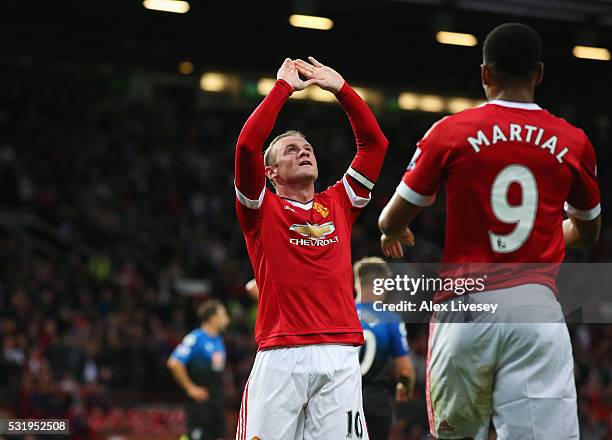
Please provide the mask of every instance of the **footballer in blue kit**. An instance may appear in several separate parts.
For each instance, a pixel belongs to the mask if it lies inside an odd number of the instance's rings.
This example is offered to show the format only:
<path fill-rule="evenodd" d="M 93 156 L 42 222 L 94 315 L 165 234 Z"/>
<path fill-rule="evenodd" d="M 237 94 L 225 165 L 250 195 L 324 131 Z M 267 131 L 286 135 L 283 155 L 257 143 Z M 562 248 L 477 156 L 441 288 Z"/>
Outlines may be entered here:
<path fill-rule="evenodd" d="M 186 405 L 188 437 L 193 440 L 218 440 L 226 438 L 225 408 L 222 375 L 225 364 L 226 352 L 221 334 L 229 323 L 229 317 L 223 304 L 215 300 L 210 300 L 201 304 L 198 310 L 198 317 L 201 322 L 201 326 L 188 333 L 170 355 L 167 365 L 176 381 L 185 391 L 189 397 Z"/>
<path fill-rule="evenodd" d="M 392 273 L 383 259 L 375 257 L 359 260 L 354 266 L 354 273 L 357 308 L 358 315 L 364 332 L 365 345 L 361 347 L 360 356 L 364 410 L 371 439 L 383 440 L 388 438 L 393 411 L 393 397 L 394 389 L 392 378 L 397 378 L 395 389 L 396 400 L 405 401 L 411 396 L 415 381 L 414 367 L 410 358 L 410 353 L 405 326 L 398 315 L 390 312 L 374 310 L 372 301 L 382 299 L 373 295 L 371 289 L 373 278 L 388 278 Z"/>

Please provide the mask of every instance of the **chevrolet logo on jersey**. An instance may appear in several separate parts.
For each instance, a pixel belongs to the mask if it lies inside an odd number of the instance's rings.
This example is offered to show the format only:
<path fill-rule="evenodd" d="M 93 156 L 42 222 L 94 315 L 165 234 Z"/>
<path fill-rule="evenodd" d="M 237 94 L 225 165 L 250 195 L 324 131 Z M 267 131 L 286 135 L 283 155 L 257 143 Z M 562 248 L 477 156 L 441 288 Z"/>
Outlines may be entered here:
<path fill-rule="evenodd" d="M 317 202 L 314 202 L 313 207 L 313 209 L 320 213 L 324 218 L 327 218 L 329 214 L 329 209 L 323 205 Z"/>
<path fill-rule="evenodd" d="M 330 221 L 321 225 L 315 224 L 294 224 L 288 229 L 295 231 L 304 236 L 310 238 L 318 239 L 323 238 L 328 235 L 334 232 L 335 228 L 334 224 Z"/>

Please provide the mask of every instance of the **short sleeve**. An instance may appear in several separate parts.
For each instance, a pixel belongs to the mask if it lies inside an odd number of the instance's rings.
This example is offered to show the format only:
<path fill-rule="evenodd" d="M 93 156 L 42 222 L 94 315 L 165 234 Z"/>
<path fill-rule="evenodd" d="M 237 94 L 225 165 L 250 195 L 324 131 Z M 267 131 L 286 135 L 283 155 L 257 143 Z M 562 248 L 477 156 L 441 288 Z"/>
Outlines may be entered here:
<path fill-rule="evenodd" d="M 410 351 L 407 339 L 407 335 L 404 322 L 400 323 L 391 323 L 387 324 L 389 327 L 391 339 L 391 353 L 393 357 L 399 357 L 407 355 L 411 352 Z"/>
<path fill-rule="evenodd" d="M 423 207 L 429 206 L 434 203 L 437 194 L 444 177 L 450 150 L 448 137 L 445 131 L 445 118 L 434 124 L 421 140 L 417 144 L 416 150 L 396 191 L 405 200 L 415 205 Z"/>
<path fill-rule="evenodd" d="M 565 208 L 568 213 L 577 218 L 586 221 L 595 219 L 601 213 L 600 196 L 600 191 L 597 176 L 597 170 L 595 149 L 585 134 L 585 144 L 580 158 L 578 162 L 578 167 L 574 172 L 573 182 L 567 200 Z"/>
<path fill-rule="evenodd" d="M 193 353 L 195 350 L 197 339 L 196 335 L 190 333 L 184 337 L 182 342 L 177 346 L 171 354 L 171 357 L 177 360 L 186 365 L 190 362 L 193 356 Z"/>

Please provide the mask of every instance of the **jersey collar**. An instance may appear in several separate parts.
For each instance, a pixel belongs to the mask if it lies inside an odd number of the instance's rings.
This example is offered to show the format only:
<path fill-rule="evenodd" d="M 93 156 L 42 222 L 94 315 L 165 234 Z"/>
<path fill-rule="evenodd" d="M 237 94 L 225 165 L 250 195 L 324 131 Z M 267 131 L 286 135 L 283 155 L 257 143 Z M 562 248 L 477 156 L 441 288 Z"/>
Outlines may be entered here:
<path fill-rule="evenodd" d="M 487 104 L 493 104 L 505 107 L 522 109 L 527 110 L 541 110 L 540 106 L 534 103 L 519 102 L 509 101 L 499 99 L 495 99 L 488 102 Z"/>
<path fill-rule="evenodd" d="M 306 210 L 308 210 L 312 209 L 313 204 L 313 200 L 310 201 L 305 203 L 301 202 L 291 199 L 279 196 L 281 198 L 296 207 Z"/>

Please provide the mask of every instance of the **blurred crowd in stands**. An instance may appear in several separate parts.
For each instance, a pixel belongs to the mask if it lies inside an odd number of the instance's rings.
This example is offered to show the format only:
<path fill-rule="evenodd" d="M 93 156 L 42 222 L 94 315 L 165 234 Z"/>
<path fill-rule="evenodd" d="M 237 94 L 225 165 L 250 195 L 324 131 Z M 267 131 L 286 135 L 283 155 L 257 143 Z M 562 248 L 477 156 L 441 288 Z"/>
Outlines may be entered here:
<path fill-rule="evenodd" d="M 187 332 L 196 326 L 194 307 L 206 296 L 218 297 L 227 304 L 233 321 L 226 336 L 228 360 L 224 377 L 228 406 L 228 426 L 234 426 L 242 388 L 249 373 L 256 349 L 252 335 L 257 306 L 244 292 L 244 285 L 253 275 L 235 216 L 233 178 L 234 143 L 243 123 L 260 98 L 244 98 L 232 106 L 206 107 L 188 93 L 157 93 L 145 100 L 129 99 L 128 87 L 105 81 L 67 77 L 33 87 L 25 80 L 0 91 L 0 404 L 0 413 L 20 417 L 70 417 L 75 437 L 87 438 L 103 430 L 119 409 L 152 403 L 175 408 L 184 398 L 164 367 L 168 354 Z M 572 325 L 582 436 L 586 440 L 612 437 L 612 324 Z M 391 146 L 372 202 L 356 223 L 353 240 L 353 258 L 380 254 L 376 218 L 395 188 L 420 136 L 440 115 L 383 111 L 377 111 Z M 275 132 L 299 128 L 314 146 L 320 165 L 319 190 L 341 178 L 354 153 L 353 133 L 338 105 L 289 102 L 280 117 Z M 392 439 L 421 440 L 427 431 L 424 386 L 427 325 L 411 324 L 407 329 L 419 378 L 414 400 L 399 406 Z M 407 256 L 408 261 L 437 261 L 444 236 L 444 211 L 442 201 L 422 213 L 414 227 L 417 243 Z M 598 151 L 604 212 L 610 204 L 612 135 L 583 114 L 571 120 L 586 130 Z M 600 243 L 592 251 L 569 254 L 570 261 L 612 262 L 612 223 L 606 222 Z M 178 280 L 205 280 L 201 289 L 178 289 Z"/>

